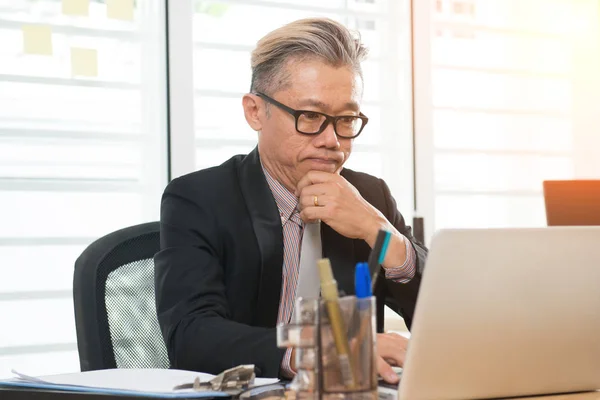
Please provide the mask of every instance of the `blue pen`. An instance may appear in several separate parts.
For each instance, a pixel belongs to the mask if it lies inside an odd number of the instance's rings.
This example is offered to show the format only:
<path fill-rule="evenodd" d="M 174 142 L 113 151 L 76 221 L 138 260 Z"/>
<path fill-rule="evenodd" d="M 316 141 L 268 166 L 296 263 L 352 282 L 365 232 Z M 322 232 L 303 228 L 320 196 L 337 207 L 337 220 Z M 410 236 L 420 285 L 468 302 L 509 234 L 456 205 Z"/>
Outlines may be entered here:
<path fill-rule="evenodd" d="M 375 366 L 375 356 L 376 358 L 374 336 L 376 331 L 375 326 L 375 309 L 372 294 L 372 283 L 368 263 L 364 262 L 360 262 L 356 264 L 355 273 L 355 291 L 358 315 L 357 323 L 359 327 L 358 331 L 354 339 L 359 345 L 357 351 L 360 368 L 358 378 L 362 384 L 369 383 L 376 386 L 377 378 L 377 374 Z"/>
<path fill-rule="evenodd" d="M 360 299 L 371 297 L 372 295 L 371 279 L 368 264 L 365 262 L 357 263 L 355 270 L 355 293 L 357 298 Z"/>

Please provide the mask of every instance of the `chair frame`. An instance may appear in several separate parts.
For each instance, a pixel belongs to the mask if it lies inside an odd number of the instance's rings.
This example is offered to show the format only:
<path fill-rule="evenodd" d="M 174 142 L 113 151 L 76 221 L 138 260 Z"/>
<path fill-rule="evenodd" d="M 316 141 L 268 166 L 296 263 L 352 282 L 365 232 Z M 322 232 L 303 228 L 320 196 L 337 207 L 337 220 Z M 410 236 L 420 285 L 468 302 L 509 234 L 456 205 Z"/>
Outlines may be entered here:
<path fill-rule="evenodd" d="M 125 228 L 111 233 L 96 240 L 85 249 L 75 262 L 73 289 L 73 294 L 77 339 L 81 371 L 117 368 L 110 332 L 105 300 L 105 283 L 110 273 L 121 266 L 144 259 L 152 259 L 160 247 L 159 222 L 150 222 Z M 133 247 L 128 246 L 134 240 L 137 245 Z"/>

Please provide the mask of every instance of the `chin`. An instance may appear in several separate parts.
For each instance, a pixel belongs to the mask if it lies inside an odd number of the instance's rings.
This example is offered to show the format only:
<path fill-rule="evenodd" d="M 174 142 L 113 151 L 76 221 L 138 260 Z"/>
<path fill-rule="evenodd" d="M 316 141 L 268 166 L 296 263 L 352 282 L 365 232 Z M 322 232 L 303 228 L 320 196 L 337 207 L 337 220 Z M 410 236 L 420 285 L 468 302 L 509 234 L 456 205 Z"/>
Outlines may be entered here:
<path fill-rule="evenodd" d="M 309 159 L 311 160 L 307 160 L 309 165 L 309 169 L 312 170 L 322 171 L 324 172 L 335 173 L 339 168 L 340 170 L 340 166 L 338 163 L 332 162 L 326 162 L 319 160 Z"/>

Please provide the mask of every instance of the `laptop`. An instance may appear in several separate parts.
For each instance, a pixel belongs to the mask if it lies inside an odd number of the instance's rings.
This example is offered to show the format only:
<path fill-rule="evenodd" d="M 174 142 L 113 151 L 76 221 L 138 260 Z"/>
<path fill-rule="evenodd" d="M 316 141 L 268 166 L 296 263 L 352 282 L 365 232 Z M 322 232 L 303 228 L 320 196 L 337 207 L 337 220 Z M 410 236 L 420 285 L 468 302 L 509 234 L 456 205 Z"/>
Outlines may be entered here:
<path fill-rule="evenodd" d="M 398 391 L 400 400 L 463 400 L 577 392 L 600 389 L 600 227 L 555 227 L 534 229 L 445 230 L 434 235 L 422 282 L 413 321 L 411 338 Z"/>
<path fill-rule="evenodd" d="M 562 226 L 569 225 L 573 226 L 582 225 L 600 225 L 600 180 L 566 180 L 560 181 L 556 180 L 554 181 L 544 181 L 543 184 L 547 223 L 550 226 Z"/>

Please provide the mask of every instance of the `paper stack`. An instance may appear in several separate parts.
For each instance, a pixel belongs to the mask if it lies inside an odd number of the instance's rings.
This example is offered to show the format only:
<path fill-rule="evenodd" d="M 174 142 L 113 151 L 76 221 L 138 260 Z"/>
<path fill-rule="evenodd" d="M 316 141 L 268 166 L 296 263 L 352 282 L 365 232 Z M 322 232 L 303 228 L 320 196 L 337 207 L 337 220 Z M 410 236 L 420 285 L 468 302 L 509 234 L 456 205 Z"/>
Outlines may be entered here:
<path fill-rule="evenodd" d="M 0 387 L 21 387 L 35 389 L 42 389 L 105 394 L 139 396 L 161 398 L 196 398 L 229 397 L 226 393 L 210 391 L 195 392 L 191 389 L 173 390 L 176 386 L 187 383 L 192 383 L 197 376 L 202 381 L 209 381 L 214 375 L 183 370 L 165 369 L 108 369 L 60 375 L 36 377 L 29 376 L 15 371 L 15 378 L 7 380 L 0 380 Z M 277 379 L 256 378 L 255 386 L 277 383 Z"/>

